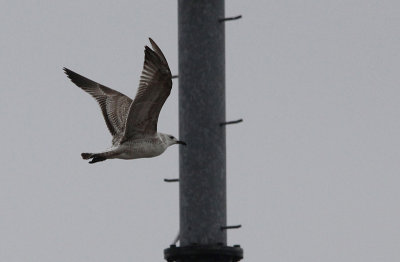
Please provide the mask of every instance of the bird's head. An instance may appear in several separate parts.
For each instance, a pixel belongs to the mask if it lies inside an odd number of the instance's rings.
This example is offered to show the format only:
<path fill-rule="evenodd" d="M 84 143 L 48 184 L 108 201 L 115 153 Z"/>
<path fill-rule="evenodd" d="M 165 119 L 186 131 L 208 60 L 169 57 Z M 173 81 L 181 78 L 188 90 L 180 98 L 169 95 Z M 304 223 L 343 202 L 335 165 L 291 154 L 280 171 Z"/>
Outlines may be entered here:
<path fill-rule="evenodd" d="M 186 146 L 186 143 L 182 141 L 180 141 L 176 138 L 173 136 L 168 134 L 164 134 L 165 140 L 168 146 L 170 146 L 176 144 L 181 144 Z"/>

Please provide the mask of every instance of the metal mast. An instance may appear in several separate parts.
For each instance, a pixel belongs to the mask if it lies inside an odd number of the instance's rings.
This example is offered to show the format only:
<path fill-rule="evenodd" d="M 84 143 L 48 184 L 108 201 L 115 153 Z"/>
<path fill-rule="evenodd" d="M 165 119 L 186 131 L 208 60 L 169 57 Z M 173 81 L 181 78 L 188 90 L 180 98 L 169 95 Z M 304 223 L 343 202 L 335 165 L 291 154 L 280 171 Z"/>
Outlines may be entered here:
<path fill-rule="evenodd" d="M 227 241 L 226 224 L 227 220 L 226 207 L 226 156 L 225 121 L 225 36 L 224 13 L 224 0 L 178 0 L 179 73 L 179 106 L 180 138 L 187 143 L 187 147 L 180 147 L 180 247 L 172 246 L 165 250 L 165 258 L 169 261 L 240 261 L 243 251 L 239 246 L 227 247 Z"/>
<path fill-rule="evenodd" d="M 181 246 L 193 244 L 211 244 L 222 243 L 226 245 L 227 240 L 226 231 L 219 228 L 226 224 L 226 162 L 225 127 L 220 127 L 220 123 L 225 121 L 225 46 L 224 23 L 218 22 L 219 18 L 224 17 L 224 0 L 208 0 L 204 1 L 192 0 L 178 0 L 179 23 L 178 31 L 179 41 L 179 108 L 180 136 L 189 146 L 180 149 L 180 240 Z"/>

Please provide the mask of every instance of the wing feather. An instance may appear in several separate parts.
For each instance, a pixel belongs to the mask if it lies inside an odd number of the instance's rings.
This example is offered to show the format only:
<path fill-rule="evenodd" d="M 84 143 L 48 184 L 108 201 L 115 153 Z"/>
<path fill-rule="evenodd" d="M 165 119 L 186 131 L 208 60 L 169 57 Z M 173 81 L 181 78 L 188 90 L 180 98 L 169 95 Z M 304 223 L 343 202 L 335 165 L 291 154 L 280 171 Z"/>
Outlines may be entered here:
<path fill-rule="evenodd" d="M 65 73 L 70 79 L 73 83 L 95 98 L 99 105 L 101 109 L 104 119 L 109 130 L 113 137 L 121 137 L 124 133 L 125 124 L 128 114 L 132 99 L 121 93 L 98 83 L 91 80 L 83 76 L 78 74 L 67 68 L 63 68 Z"/>
<path fill-rule="evenodd" d="M 145 46 L 145 59 L 137 93 L 130 107 L 126 124 L 124 136 L 123 140 L 126 140 L 137 135 L 154 135 L 157 131 L 157 124 L 160 111 L 171 91 L 172 85 L 172 77 L 170 69 L 163 53 L 154 41 L 150 37 L 150 42 L 152 46 L 153 50 L 147 46 Z"/>

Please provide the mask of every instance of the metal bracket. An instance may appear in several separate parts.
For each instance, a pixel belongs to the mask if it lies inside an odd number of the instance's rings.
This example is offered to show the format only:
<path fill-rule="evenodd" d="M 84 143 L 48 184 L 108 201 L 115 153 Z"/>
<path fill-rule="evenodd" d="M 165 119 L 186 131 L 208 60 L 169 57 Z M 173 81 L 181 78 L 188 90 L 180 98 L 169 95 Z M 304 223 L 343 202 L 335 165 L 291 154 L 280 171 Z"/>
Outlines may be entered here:
<path fill-rule="evenodd" d="M 242 225 L 232 225 L 230 226 L 223 226 L 219 227 L 221 228 L 221 230 L 233 229 L 237 229 L 242 227 Z"/>
<path fill-rule="evenodd" d="M 237 120 L 224 122 L 220 123 L 220 127 L 221 126 L 232 124 L 236 124 L 244 121 L 242 120 L 244 119 L 239 119 Z"/>
<path fill-rule="evenodd" d="M 171 179 L 166 179 L 165 177 L 164 182 L 179 182 L 179 178 Z"/>
<path fill-rule="evenodd" d="M 233 20 L 237 20 L 242 18 L 242 15 L 237 15 L 239 16 L 231 17 L 221 18 L 217 21 L 221 22 L 224 22 Z"/>

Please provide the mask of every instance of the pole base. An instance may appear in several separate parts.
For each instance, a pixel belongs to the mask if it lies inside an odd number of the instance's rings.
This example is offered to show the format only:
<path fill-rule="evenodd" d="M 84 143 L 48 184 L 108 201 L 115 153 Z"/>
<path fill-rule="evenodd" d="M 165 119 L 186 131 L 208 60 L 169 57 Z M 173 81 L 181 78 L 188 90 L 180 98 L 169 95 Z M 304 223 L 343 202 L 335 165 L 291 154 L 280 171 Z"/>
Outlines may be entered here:
<path fill-rule="evenodd" d="M 239 245 L 235 245 L 232 247 L 220 245 L 193 245 L 182 247 L 178 247 L 172 244 L 170 247 L 164 250 L 164 257 L 168 262 L 172 262 L 179 261 L 177 262 L 194 261 L 206 261 L 231 262 L 235 262 L 240 261 L 243 257 L 243 249 Z"/>

